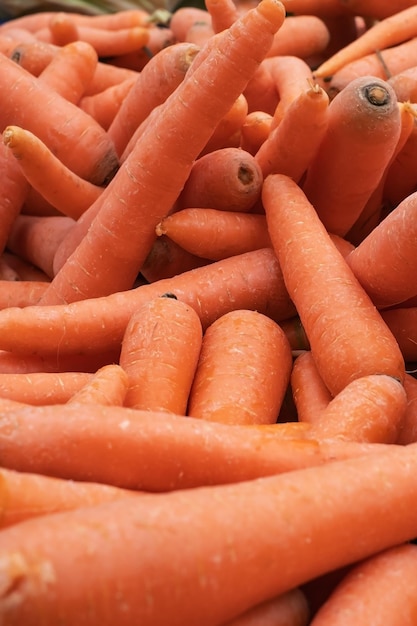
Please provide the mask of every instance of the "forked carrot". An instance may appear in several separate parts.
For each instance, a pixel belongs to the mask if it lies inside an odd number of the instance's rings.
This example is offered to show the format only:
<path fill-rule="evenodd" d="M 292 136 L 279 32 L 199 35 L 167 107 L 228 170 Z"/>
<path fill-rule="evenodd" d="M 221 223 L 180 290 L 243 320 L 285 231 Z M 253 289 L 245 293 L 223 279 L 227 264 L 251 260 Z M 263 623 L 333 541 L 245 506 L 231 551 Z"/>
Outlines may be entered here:
<path fill-rule="evenodd" d="M 300 187 L 288 177 L 278 174 L 268 176 L 264 183 L 262 196 L 269 230 L 274 249 L 278 257 L 288 291 L 295 305 L 309 341 L 318 370 L 330 392 L 335 395 L 354 379 L 369 374 L 388 374 L 403 381 L 405 373 L 404 360 L 396 340 L 372 302 L 337 249 L 315 210 Z M 343 364 L 339 361 L 343 353 Z"/>
<path fill-rule="evenodd" d="M 389 548 L 369 557 L 353 567 L 338 584 L 311 622 L 311 626 L 342 626 L 348 619 L 361 626 L 371 623 L 377 626 L 382 626 L 388 623 L 400 623 L 406 626 L 413 626 L 417 612 L 416 576 L 417 572 L 417 546 L 407 542 Z"/>
<path fill-rule="evenodd" d="M 128 388 L 128 376 L 124 369 L 119 364 L 114 363 L 102 366 L 86 381 L 87 382 L 71 395 L 68 400 L 68 404 L 97 404 L 109 406 L 123 406 Z"/>
<path fill-rule="evenodd" d="M 401 117 L 395 93 L 386 81 L 370 76 L 364 76 L 351 81 L 330 103 L 328 110 L 328 123 L 326 131 L 318 149 L 309 165 L 302 187 L 329 232 L 344 236 L 357 220 L 371 195 L 383 176 L 384 170 L 389 164 L 399 139 L 401 130 Z"/>
<path fill-rule="evenodd" d="M 33 405 L 44 405 L 63 404 L 77 391 L 87 382 L 91 379 L 92 374 L 85 372 L 63 372 L 59 373 L 47 372 L 35 372 L 24 374 L 12 374 L 0 373 L 0 396 L 16 401 Z"/>
<path fill-rule="evenodd" d="M 351 382 L 328 403 L 313 424 L 311 434 L 312 438 L 343 438 L 354 441 L 374 443 L 396 443 L 403 424 L 407 405 L 407 396 L 402 383 L 392 377 L 384 375 L 368 375 L 356 379 Z"/>
<path fill-rule="evenodd" d="M 360 561 L 412 539 L 417 531 L 416 518 L 407 513 L 417 497 L 416 474 L 416 444 L 406 447 L 390 446 L 382 452 L 262 479 L 227 485 L 141 496 L 26 521 L 4 530 L 0 535 L 1 573 L 5 583 L 0 605 L 2 618 L 7 623 L 56 625 L 59 615 L 79 624 L 110 626 L 115 623 L 126 626 L 135 621 L 143 626 L 194 624 L 213 626 L 224 623 L 257 604 L 290 590 L 322 574 Z M 390 583 L 391 593 L 400 593 L 404 586 Z M 89 580 L 88 608 L 85 604 L 85 580 Z M 75 561 L 78 576 L 68 576 Z M 102 605 L 104 587 L 108 601 Z M 230 580 L 239 580 L 239 584 L 230 585 Z M 377 593 L 375 602 L 382 602 Z"/>
<path fill-rule="evenodd" d="M 157 108 L 141 138 L 96 202 L 89 208 L 95 213 L 95 204 L 99 203 L 100 209 L 84 238 L 56 275 L 41 301 L 45 305 L 98 297 L 131 288 L 156 237 L 154 228 L 171 209 L 191 171 L 192 165 L 217 125 L 236 99 L 268 50 L 274 33 L 278 30 L 285 16 L 282 4 L 277 0 L 262 0 L 255 10 L 246 14 L 222 34 L 218 44 L 192 74 L 188 74 L 176 90 L 162 105 L 163 115 Z M 222 90 L 222 98 L 212 101 L 217 103 L 208 109 L 205 105 L 211 93 Z M 170 177 L 163 186 L 159 184 L 161 173 L 165 169 Z M 167 115 L 173 131 L 166 135 L 165 130 Z M 195 132 L 190 133 L 190 110 L 195 124 Z M 222 63 L 218 64 L 211 62 L 221 55 Z M 238 71 L 235 60 L 238 56 L 241 60 Z M 155 137 L 159 137 L 158 149 L 155 149 Z M 174 157 L 180 151 L 181 159 Z"/>
<path fill-rule="evenodd" d="M 136 409 L 174 413 L 185 416 L 190 391 L 200 353 L 203 333 L 200 319 L 195 310 L 168 293 L 146 303 L 131 316 L 123 337 L 119 362 L 127 375 L 128 387 L 124 405 Z"/>
<path fill-rule="evenodd" d="M 333 397 L 320 375 L 310 350 L 305 350 L 298 355 L 295 359 L 291 371 L 290 382 L 292 395 L 297 411 L 297 417 L 300 422 L 310 424 L 314 424 L 319 421 L 323 412 L 329 404 Z"/>
<path fill-rule="evenodd" d="M 201 352 L 190 393 L 187 414 L 193 417 L 230 424 L 270 424 L 276 422 L 289 381 L 292 364 L 292 354 L 287 338 L 277 323 L 266 316 L 255 311 L 243 310 L 234 310 L 218 318 L 206 329 L 201 348 Z"/>
<path fill-rule="evenodd" d="M 296 588 L 253 607 L 241 615 L 221 626 L 308 626 L 310 614 L 310 609 L 305 595 L 300 588 Z"/>
<path fill-rule="evenodd" d="M 417 32 L 416 23 L 417 9 L 414 4 L 381 20 L 375 24 L 355 40 L 337 52 L 318 67 L 314 72 L 316 76 L 321 77 L 331 76 L 339 69 L 349 62 L 373 52 L 390 47 L 416 36 Z"/>

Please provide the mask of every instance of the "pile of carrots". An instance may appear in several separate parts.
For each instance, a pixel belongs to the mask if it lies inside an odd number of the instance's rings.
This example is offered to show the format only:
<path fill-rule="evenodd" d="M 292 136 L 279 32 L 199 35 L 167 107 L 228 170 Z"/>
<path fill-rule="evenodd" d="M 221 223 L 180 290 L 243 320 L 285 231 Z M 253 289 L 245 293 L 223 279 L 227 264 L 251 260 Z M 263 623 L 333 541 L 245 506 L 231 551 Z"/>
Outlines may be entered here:
<path fill-rule="evenodd" d="M 4 626 L 310 626 L 415 626 L 417 618 L 417 521 L 413 514 L 417 493 L 417 132 L 417 5 L 406 0 L 206 0 L 206 9 L 184 6 L 171 14 L 134 9 L 98 16 L 47 11 L 25 15 L 0 25 L 0 174 L 0 624 Z"/>

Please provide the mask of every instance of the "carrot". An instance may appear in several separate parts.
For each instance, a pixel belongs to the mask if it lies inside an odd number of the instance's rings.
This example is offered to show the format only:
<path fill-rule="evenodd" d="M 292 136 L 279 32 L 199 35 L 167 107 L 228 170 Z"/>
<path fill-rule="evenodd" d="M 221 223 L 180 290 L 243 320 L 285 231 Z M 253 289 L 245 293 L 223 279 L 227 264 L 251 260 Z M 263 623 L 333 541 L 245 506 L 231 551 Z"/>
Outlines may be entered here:
<path fill-rule="evenodd" d="M 42 405 L 63 404 L 83 385 L 91 378 L 91 374 L 82 372 L 63 372 L 59 373 L 45 372 L 33 372 L 35 373 L 15 374 L 8 374 L 4 373 L 0 374 L 0 396 L 24 403 L 35 405 Z"/>
<path fill-rule="evenodd" d="M 103 129 L 93 120 L 76 106 L 61 96 L 39 79 L 31 75 L 5 56 L 0 56 L 0 75 L 3 81 L 0 85 L 5 90 L 12 83 L 14 88 L 9 97 L 3 101 L 0 122 L 3 130 L 8 125 L 20 126 L 32 132 L 46 144 L 64 164 L 77 174 L 96 184 L 102 184 L 112 176 L 118 164 L 113 145 Z M 19 106 L 19 102 L 24 102 L 26 106 Z"/>
<path fill-rule="evenodd" d="M 410 67 L 394 74 L 386 81 L 393 87 L 397 97 L 397 100 L 401 102 L 416 102 L 417 98 L 417 65 L 415 64 Z"/>
<path fill-rule="evenodd" d="M 415 119 L 412 129 L 405 143 L 401 149 L 396 155 L 394 160 L 390 164 L 385 179 L 383 193 L 383 201 L 388 210 L 396 206 L 410 194 L 417 190 L 417 179 L 414 166 L 417 153 L 417 120 Z"/>
<path fill-rule="evenodd" d="M 126 67 L 121 67 L 107 61 L 103 62 L 99 61 L 92 80 L 84 93 L 85 96 L 96 94 L 113 85 L 120 83 L 120 82 L 133 77 L 137 77 L 138 72 L 136 70 Z"/>
<path fill-rule="evenodd" d="M 385 373 L 403 381 L 405 372 L 403 358 L 396 341 L 388 327 L 329 236 L 317 213 L 300 187 L 288 177 L 276 174 L 265 179 L 262 195 L 271 239 L 281 267 L 288 292 L 295 305 L 309 341 L 318 370 L 330 392 L 335 395 L 350 382 L 364 375 Z M 339 362 L 343 353 L 343 364 Z"/>
<path fill-rule="evenodd" d="M 256 428 L 236 424 L 230 425 L 163 412 L 143 411 L 126 407 L 90 405 L 63 404 L 59 405 L 27 406 L 13 410 L 8 409 L 0 418 L 0 447 L 3 468 L 38 473 L 53 477 L 96 482 L 131 489 L 158 492 L 192 488 L 205 485 L 226 484 L 328 463 L 347 458 L 378 455 L 389 446 L 398 447 L 403 453 L 404 447 L 391 444 L 368 444 L 338 440 L 317 441 L 304 435 L 293 438 Z"/>
<path fill-rule="evenodd" d="M 44 292 L 47 286 L 47 281 L 39 281 L 31 280 L 25 281 L 19 280 L 15 281 L 1 280 L 0 283 L 0 309 L 4 309 L 10 307 L 23 307 L 36 304 L 40 297 Z"/>
<path fill-rule="evenodd" d="M 372 623 L 376 626 L 391 623 L 400 623 L 406 626 L 412 626 L 415 622 L 415 617 L 417 610 L 415 577 L 417 570 L 417 546 L 409 543 L 405 543 L 389 548 L 369 557 L 353 567 L 343 578 L 317 613 L 311 622 L 311 626 L 337 626 L 346 623 L 346 618 L 360 625 Z M 403 581 L 399 586 L 398 580 Z"/>
<path fill-rule="evenodd" d="M 374 443 L 395 443 L 398 438 L 406 412 L 407 404 L 407 395 L 403 386 L 398 380 L 386 375 L 368 375 L 356 379 L 351 382 L 329 402 L 313 423 L 311 435 L 316 438 L 343 438 L 354 441 Z"/>
<path fill-rule="evenodd" d="M 21 210 L 21 214 L 36 216 L 62 216 L 61 212 L 50 204 L 45 198 L 32 187 L 30 187 Z"/>
<path fill-rule="evenodd" d="M 81 109 L 85 111 L 95 119 L 104 129 L 108 130 L 120 108 L 125 100 L 137 79 L 133 77 L 120 83 L 109 87 L 100 93 L 82 97 L 78 103 Z"/>
<path fill-rule="evenodd" d="M 37 40 L 32 34 L 25 30 L 15 28 L 17 29 L 11 30 L 7 33 L 1 34 L 0 32 L 0 52 L 6 56 L 10 56 L 13 52 L 16 47 L 21 44 L 24 46 L 29 43 Z"/>
<path fill-rule="evenodd" d="M 38 474 L 18 472 L 0 468 L 0 493 L 1 507 L 0 528 L 3 529 L 31 518 L 49 514 L 112 501 L 121 498 L 135 497 L 136 493 L 107 485 L 88 482 L 81 482 L 61 479 L 45 476 Z"/>
<path fill-rule="evenodd" d="M 234 310 L 220 317 L 206 329 L 201 348 L 201 352 L 189 397 L 188 416 L 230 424 L 270 424 L 276 422 L 289 381 L 292 364 L 291 350 L 287 338 L 277 323 L 266 316 L 255 311 L 243 310 Z"/>
<path fill-rule="evenodd" d="M 68 399 L 68 404 L 99 404 L 107 406 L 123 406 L 128 387 L 128 377 L 124 369 L 118 364 L 114 363 L 103 366 L 99 369 L 78 389 Z"/>
<path fill-rule="evenodd" d="M 3 143 L 16 159 L 19 167 L 28 183 L 35 189 L 53 206 L 61 213 L 76 220 L 101 195 L 103 188 L 84 179 L 68 167 L 56 155 L 40 138 L 33 133 L 19 126 L 9 125 L 3 130 Z"/>
<path fill-rule="evenodd" d="M 11 274 L 6 278 L 9 280 L 19 280 L 28 281 L 33 280 L 48 283 L 50 282 L 49 277 L 40 269 L 23 259 L 19 256 L 6 249 L 0 257 L 1 274 L 5 280 L 7 274 Z"/>
<path fill-rule="evenodd" d="M 205 3 L 205 7 L 209 14 L 211 19 L 210 22 L 212 28 L 215 33 L 218 33 L 230 27 L 239 17 L 239 12 L 236 3 L 232 0 L 207 0 Z"/>
<path fill-rule="evenodd" d="M 53 57 L 57 52 L 57 48 L 51 44 L 34 39 L 28 41 L 18 42 L 8 56 L 16 63 L 35 77 L 38 77 L 51 61 Z"/>
<path fill-rule="evenodd" d="M 22 208 L 26 198 L 29 189 L 29 185 L 19 165 L 3 142 L 0 141 L 0 170 L 2 173 L 2 192 L 0 196 L 0 255 L 4 252 L 9 234 L 15 220 Z"/>
<path fill-rule="evenodd" d="M 413 374 L 407 373 L 404 382 L 404 387 L 407 397 L 407 406 L 404 418 L 403 419 L 402 424 L 396 443 L 403 445 L 407 445 L 417 441 L 417 380 L 414 376 L 415 372 Z"/>
<path fill-rule="evenodd" d="M 211 25 L 211 14 L 204 8 L 193 6 L 184 6 L 178 8 L 172 14 L 169 21 L 169 29 L 173 32 L 175 39 L 179 42 L 184 42 L 189 29 L 195 22 L 206 22 Z"/>
<path fill-rule="evenodd" d="M 185 40 L 186 42 L 194 44 L 201 48 L 208 42 L 215 33 L 215 32 L 210 22 L 205 21 L 201 22 L 196 22 L 190 26 L 186 33 Z"/>
<path fill-rule="evenodd" d="M 417 270 L 417 255 L 414 241 L 417 235 L 416 215 L 417 209 L 417 191 L 408 196 L 379 223 L 349 255 L 346 260 L 355 275 L 376 306 L 380 308 L 398 304 L 417 294 L 417 285 L 414 278 Z"/>
<path fill-rule="evenodd" d="M 40 217 L 34 216 L 18 215 L 12 227 L 7 243 L 8 250 L 14 253 L 43 271 L 51 280 L 54 274 L 53 267 L 53 261 L 56 248 L 70 228 L 72 228 L 74 222 L 71 218 L 63 216 L 56 216 Z"/>
<path fill-rule="evenodd" d="M 314 424 L 321 420 L 321 415 L 332 399 L 332 395 L 322 379 L 310 350 L 305 350 L 296 357 L 293 364 L 290 377 L 291 390 L 293 398 L 297 411 L 297 417 L 300 422 L 310 424 Z"/>
<path fill-rule="evenodd" d="M 328 108 L 328 126 L 318 149 L 308 167 L 302 188 L 329 232 L 344 236 L 357 220 L 380 180 L 393 155 L 401 133 L 401 121 L 400 112 L 394 91 L 386 82 L 371 76 L 365 76 L 354 80 L 333 99 Z"/>
<path fill-rule="evenodd" d="M 417 307 L 404 307 L 398 306 L 393 308 L 381 311 L 381 316 L 395 338 L 406 362 L 412 362 L 417 361 Z"/>
<path fill-rule="evenodd" d="M 307 59 L 312 56 L 320 53 L 324 51 L 329 43 L 330 38 L 330 34 L 324 20 L 315 15 L 287 15 L 282 27 L 277 33 L 269 51 L 267 56 L 295 56 L 302 59 Z"/>
<path fill-rule="evenodd" d="M 202 340 L 202 328 L 200 319 L 194 309 L 168 293 L 144 304 L 131 316 L 123 337 L 119 363 L 127 374 L 128 387 L 124 405 L 132 408 L 160 412 L 167 412 L 185 415 L 190 391 L 198 361 Z"/>
<path fill-rule="evenodd" d="M 330 17 L 344 15 L 349 15 L 352 13 L 345 5 L 346 3 L 339 0 L 284 0 L 283 4 L 288 12 L 297 15 L 297 14 L 318 15 L 321 17 Z"/>
<path fill-rule="evenodd" d="M 383 452 L 257 480 L 122 500 L 27 521 L 5 530 L 0 534 L 0 549 L 4 590 L 0 605 L 4 621 L 9 624 L 56 624 L 59 615 L 76 624 L 127 625 L 134 621 L 144 626 L 192 624 L 211 626 L 229 621 L 253 606 L 292 589 L 321 574 L 359 561 L 410 540 L 416 533 L 416 519 L 407 512 L 417 496 L 415 446 L 406 449 L 390 446 Z M 78 577 L 68 575 L 74 561 L 77 565 Z M 85 580 L 89 582 L 88 607 L 85 603 Z M 390 583 L 391 589 L 401 590 L 403 586 Z M 239 580 L 239 584 L 231 585 L 230 580 Z M 103 588 L 108 602 L 103 603 Z M 377 593 L 375 602 L 381 601 Z"/>
<path fill-rule="evenodd" d="M 163 115 L 157 108 L 142 137 L 98 199 L 100 210 L 80 244 L 57 273 L 41 301 L 42 304 L 60 303 L 102 296 L 131 287 L 155 239 L 155 227 L 171 209 L 191 171 L 192 165 L 218 123 L 230 108 L 253 73 L 269 47 L 273 34 L 280 26 L 284 17 L 283 7 L 278 0 L 263 0 L 256 9 L 239 20 L 228 31 L 224 31 L 218 45 L 192 74 L 190 80 L 185 79 L 162 106 Z M 205 104 L 212 93 L 217 91 L 222 83 L 222 97 L 208 110 Z M 171 174 L 163 187 L 158 183 L 164 169 Z M 259 31 L 257 46 L 247 45 L 247 40 L 252 37 Z M 168 136 L 164 131 L 168 117 L 173 130 Z M 190 133 L 190 115 L 195 123 L 195 132 Z M 237 71 L 235 60 L 239 56 L 243 64 Z M 221 55 L 222 63 L 214 65 L 212 61 Z M 159 137 L 158 149 L 155 148 L 155 137 Z M 95 214 L 94 202 L 89 209 Z M 214 74 L 211 67 L 216 67 Z"/>
<path fill-rule="evenodd" d="M 157 225 L 156 230 L 158 237 L 165 236 L 172 240 L 187 251 L 199 257 L 215 261 L 254 250 L 272 246 L 267 227 L 265 215 L 207 208 L 189 208 L 177 211 L 167 216 Z"/>
<path fill-rule="evenodd" d="M 230 148 L 222 148 L 206 154 L 195 161 L 189 175 L 179 196 L 176 205 L 176 209 L 198 207 L 241 212 L 249 211 L 260 197 L 263 179 L 261 170 L 253 155 L 239 148 L 228 147 Z"/>
<path fill-rule="evenodd" d="M 417 8 L 413 5 L 397 12 L 381 20 L 375 24 L 355 40 L 337 52 L 318 67 L 315 71 L 315 75 L 319 77 L 331 76 L 338 70 L 349 62 L 376 51 L 391 47 L 417 36 L 416 22 Z"/>
<path fill-rule="evenodd" d="M 269 173 L 279 173 L 284 174 L 299 182 L 312 161 L 326 132 L 329 118 L 328 113 L 329 99 L 325 91 L 318 85 L 306 85 L 306 87 L 289 105 L 279 125 L 273 128 L 255 156 L 265 178 Z"/>
<path fill-rule="evenodd" d="M 108 129 L 108 134 L 114 143 L 118 154 L 122 154 L 137 127 L 145 120 L 148 115 L 157 105 L 162 103 L 175 89 L 180 84 L 198 52 L 198 47 L 187 43 L 178 43 L 164 49 L 157 55 L 153 56 L 138 75 L 128 95 L 115 115 Z"/>
<path fill-rule="evenodd" d="M 249 111 L 240 129 L 240 147 L 253 155 L 257 153 L 261 146 L 268 137 L 271 129 L 272 115 L 264 111 Z"/>
<path fill-rule="evenodd" d="M 274 113 L 279 101 L 279 96 L 277 87 L 269 69 L 269 65 L 265 62 L 270 59 L 264 59 L 246 86 L 243 92 L 248 106 L 248 113 L 259 110 L 270 115 Z"/>
<path fill-rule="evenodd" d="M 140 275 L 149 283 L 153 283 L 161 280 L 168 279 L 180 274 L 208 264 L 209 260 L 196 255 L 186 250 L 180 245 L 165 235 L 162 235 L 155 240 L 150 251 L 141 268 Z"/>
<path fill-rule="evenodd" d="M 0 372 L 3 374 L 21 374 L 58 373 L 77 372 L 94 374 L 99 368 L 110 363 L 118 362 L 120 350 L 104 350 L 97 354 L 88 355 L 82 354 L 49 354 L 45 355 L 33 354 L 18 354 L 7 351 L 0 350 Z"/>
<path fill-rule="evenodd" d="M 393 15 L 407 8 L 411 7 L 415 4 L 413 0 L 397 0 L 392 2 L 385 0 L 344 0 L 343 4 L 348 10 L 357 15 L 361 15 L 365 17 L 369 17 L 375 20 L 381 20 Z"/>
<path fill-rule="evenodd" d="M 308 626 L 309 621 L 310 611 L 305 594 L 300 588 L 296 588 L 255 606 L 236 618 L 222 625 L 224 626 Z"/>
<path fill-rule="evenodd" d="M 248 103 L 245 95 L 242 92 L 236 99 L 228 111 L 219 122 L 205 146 L 199 155 L 200 157 L 211 152 L 224 148 L 231 147 L 238 147 L 240 140 L 240 130 L 248 112 Z"/>
<path fill-rule="evenodd" d="M 146 45 L 139 49 L 130 53 L 122 54 L 108 58 L 106 62 L 118 67 L 133 70 L 137 72 L 141 72 L 150 60 L 160 52 L 166 48 L 177 43 L 173 33 L 166 25 L 160 25 L 156 23 L 148 25 L 148 40 Z"/>

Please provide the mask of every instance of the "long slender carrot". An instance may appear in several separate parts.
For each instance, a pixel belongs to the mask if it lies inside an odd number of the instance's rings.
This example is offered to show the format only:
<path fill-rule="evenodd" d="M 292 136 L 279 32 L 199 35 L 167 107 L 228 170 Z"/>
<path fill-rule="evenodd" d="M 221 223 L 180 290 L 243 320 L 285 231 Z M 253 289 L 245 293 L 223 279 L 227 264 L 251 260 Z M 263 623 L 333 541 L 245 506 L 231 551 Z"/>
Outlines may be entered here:
<path fill-rule="evenodd" d="M 250 609 L 243 614 L 222 625 L 223 626 L 308 626 L 310 614 L 310 609 L 305 595 L 300 588 L 295 588 L 276 597 L 266 601 Z"/>
<path fill-rule="evenodd" d="M 369 444 L 339 440 L 317 440 L 305 437 L 305 429 L 294 434 L 267 432 L 261 427 L 224 424 L 162 412 L 146 411 L 124 407 L 85 404 L 82 408 L 75 404 L 28 406 L 5 412 L 0 419 L 0 447 L 2 467 L 19 471 L 39 473 L 54 477 L 97 482 L 127 488 L 158 492 L 209 485 L 231 483 L 289 471 L 362 455 L 371 456 L 394 444 Z"/>
<path fill-rule="evenodd" d="M 87 382 L 91 379 L 92 374 L 85 372 L 63 372 L 59 373 L 45 372 L 33 372 L 35 373 L 15 374 L 0 374 L 0 395 L 4 397 L 24 403 L 35 405 L 42 405 L 63 404 L 77 391 Z"/>
<path fill-rule="evenodd" d="M 299 186 L 288 177 L 277 174 L 265 178 L 262 195 L 271 239 L 279 261 L 288 291 L 293 300 L 309 341 L 318 370 L 330 392 L 335 395 L 354 379 L 367 374 L 386 373 L 402 381 L 405 375 L 404 360 L 394 337 L 372 302 L 335 246 L 317 213 Z"/>
<path fill-rule="evenodd" d="M 384 375 L 369 375 L 354 380 L 350 383 L 330 401 L 313 424 L 311 436 L 319 438 L 327 438 L 341 437 L 349 440 L 373 443 L 396 443 L 403 423 L 407 406 L 407 396 L 402 383 L 392 377 Z"/>
<path fill-rule="evenodd" d="M 302 185 L 304 191 L 316 210 L 328 231 L 344 236 L 354 224 L 383 175 L 385 169 L 389 164 L 400 136 L 401 128 L 400 113 L 394 90 L 385 82 L 371 76 L 365 76 L 354 80 L 331 101 L 328 110 L 328 125 L 322 141 L 311 162 Z"/>
<path fill-rule="evenodd" d="M 34 517 L 112 501 L 121 498 L 135 497 L 137 493 L 107 485 L 95 483 L 74 481 L 50 477 L 39 474 L 9 470 L 0 468 L 0 500 L 1 504 L 0 527 L 2 529 Z"/>
<path fill-rule="evenodd" d="M 131 316 L 123 337 L 119 363 L 127 375 L 128 387 L 124 405 L 132 408 L 153 411 L 166 411 L 185 416 L 191 387 L 194 377 L 201 348 L 203 332 L 200 319 L 195 310 L 181 301 L 171 297 L 169 293 L 146 303 Z"/>
<path fill-rule="evenodd" d="M 282 4 L 277 0 L 264 0 L 251 12 L 246 14 L 222 34 L 218 44 L 192 74 L 188 74 L 176 90 L 162 106 L 163 113 L 157 109 L 141 138 L 98 199 L 100 210 L 80 244 L 53 279 L 41 302 L 47 304 L 67 302 L 100 296 L 131 288 L 156 236 L 155 227 L 171 209 L 189 174 L 194 161 L 217 125 L 241 92 L 267 51 L 274 33 L 278 30 L 285 16 Z M 213 100 L 209 110 L 205 105 L 210 95 L 220 91 L 223 97 Z M 163 169 L 170 174 L 163 187 L 159 183 Z M 165 134 L 165 125 L 168 118 L 173 132 Z M 192 116 L 194 132 L 190 133 L 190 116 Z M 211 62 L 220 56 L 223 62 L 218 64 Z M 238 56 L 241 60 L 238 71 L 235 60 Z M 155 137 L 159 137 L 158 150 L 155 146 Z"/>
<path fill-rule="evenodd" d="M 375 24 L 355 40 L 337 52 L 318 67 L 315 71 L 315 75 L 320 77 L 331 76 L 339 69 L 351 61 L 376 51 L 393 46 L 417 35 L 416 21 L 417 9 L 414 4 L 383 19 Z"/>
<path fill-rule="evenodd" d="M 383 452 L 272 477 L 227 485 L 180 491 L 122 500 L 27 521 L 5 530 L 0 534 L 1 569 L 4 589 L 0 605 L 2 617 L 6 624 L 55 625 L 60 616 L 74 623 L 107 626 L 115 623 L 126 626 L 134 621 L 145 626 L 195 624 L 211 626 L 229 621 L 252 606 L 292 589 L 322 574 L 359 561 L 412 539 L 416 535 L 417 521 L 409 512 L 417 496 L 416 473 L 416 445 L 405 447 L 390 446 Z M 75 561 L 78 576 L 68 576 Z M 86 580 L 88 584 L 88 603 L 85 594 Z M 401 585 L 390 585 L 400 591 Z"/>
<path fill-rule="evenodd" d="M 12 281 L 4 280 L 0 282 L 0 309 L 4 309 L 10 307 L 23 307 L 36 304 L 40 297 L 47 287 L 47 282 L 30 280 L 26 281 Z"/>
<path fill-rule="evenodd" d="M 281 271 L 276 257 L 270 247 L 219 261 L 178 275 L 171 278 L 105 297 L 64 305 L 28 307 L 24 309 L 10 308 L 0 312 L 0 349 L 13 351 L 18 354 L 47 354 L 54 355 L 99 353 L 120 348 L 122 337 L 131 314 L 143 303 L 164 293 L 170 292 L 197 310 L 204 328 L 222 314 L 236 308 L 255 309 L 277 320 L 289 318 L 296 311 L 284 285 Z"/>
<path fill-rule="evenodd" d="M 400 545 L 387 548 L 379 553 L 371 556 L 353 567 L 338 584 L 311 622 L 311 626 L 340 626 L 348 620 L 362 626 L 372 623 L 376 626 L 381 626 L 388 623 L 400 623 L 406 626 L 413 626 L 417 613 L 416 575 L 417 571 L 417 546 L 410 543 L 405 543 Z"/>
<path fill-rule="evenodd" d="M 270 424 L 276 422 L 289 381 L 292 364 L 292 356 L 289 342 L 278 324 L 266 316 L 255 311 L 243 310 L 234 310 L 220 317 L 206 329 L 201 347 L 201 351 L 190 393 L 187 414 L 192 417 L 231 424 Z"/>
<path fill-rule="evenodd" d="M 333 397 L 320 375 L 310 350 L 305 350 L 298 355 L 295 359 L 291 371 L 290 380 L 291 390 L 297 412 L 297 417 L 300 422 L 310 424 L 314 424 L 321 419 L 321 415 L 331 401 Z"/>

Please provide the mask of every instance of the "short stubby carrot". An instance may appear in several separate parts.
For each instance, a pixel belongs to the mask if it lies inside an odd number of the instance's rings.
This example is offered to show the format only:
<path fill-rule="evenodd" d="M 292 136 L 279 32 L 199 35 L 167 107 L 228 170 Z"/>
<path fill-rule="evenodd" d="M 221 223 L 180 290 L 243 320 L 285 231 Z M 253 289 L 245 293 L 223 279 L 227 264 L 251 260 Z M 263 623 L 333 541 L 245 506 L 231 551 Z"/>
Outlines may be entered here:
<path fill-rule="evenodd" d="M 262 197 L 273 247 L 278 257 L 288 291 L 296 307 L 308 339 L 318 370 L 330 392 L 335 395 L 354 379 L 369 374 L 388 374 L 403 381 L 405 373 L 404 360 L 396 340 L 379 313 L 336 247 L 314 208 L 300 187 L 291 178 L 276 174 L 267 177 L 264 183 Z"/>
<path fill-rule="evenodd" d="M 276 422 L 289 381 L 292 364 L 292 357 L 290 345 L 284 333 L 276 322 L 256 311 L 242 310 L 235 310 L 220 317 L 206 329 L 203 340 L 199 359 L 190 393 L 187 414 L 192 417 L 231 424 L 270 424 Z"/>
<path fill-rule="evenodd" d="M 186 413 L 190 390 L 194 377 L 201 348 L 203 331 L 199 316 L 193 308 L 167 293 L 144 304 L 131 316 L 123 337 L 119 362 L 127 375 L 128 387 L 124 405 L 133 408 L 154 411 L 166 411 L 181 415 Z"/>

